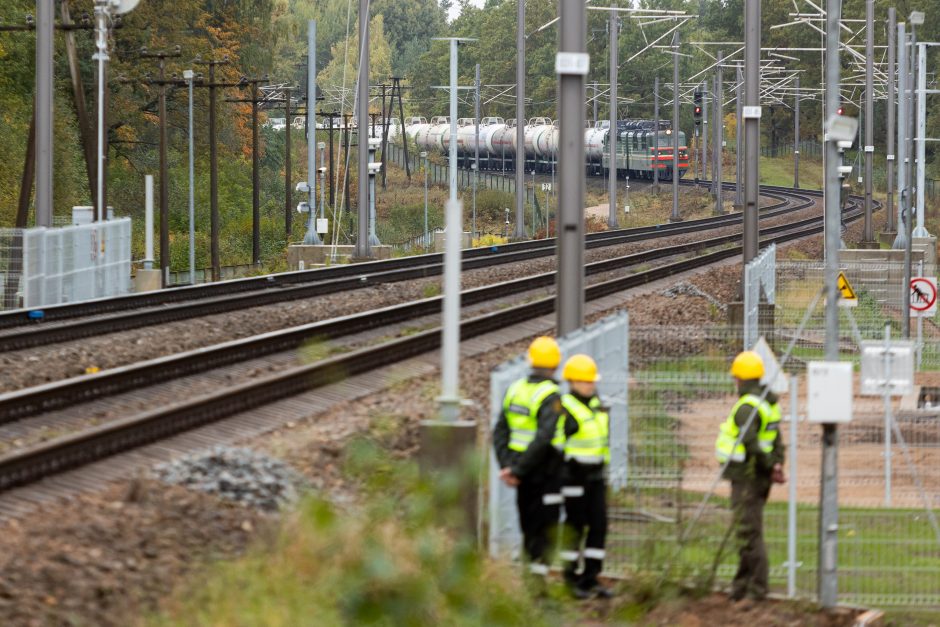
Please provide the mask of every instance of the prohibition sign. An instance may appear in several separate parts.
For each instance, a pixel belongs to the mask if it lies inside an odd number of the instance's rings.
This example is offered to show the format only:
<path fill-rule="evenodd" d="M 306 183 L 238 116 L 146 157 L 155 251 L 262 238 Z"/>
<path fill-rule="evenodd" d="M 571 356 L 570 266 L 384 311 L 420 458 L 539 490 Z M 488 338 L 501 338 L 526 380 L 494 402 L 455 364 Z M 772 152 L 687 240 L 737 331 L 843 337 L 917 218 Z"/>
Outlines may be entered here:
<path fill-rule="evenodd" d="M 921 315 L 932 315 L 935 313 L 937 304 L 937 290 L 936 279 L 920 277 L 911 279 L 910 286 L 910 305 L 911 311 Z"/>

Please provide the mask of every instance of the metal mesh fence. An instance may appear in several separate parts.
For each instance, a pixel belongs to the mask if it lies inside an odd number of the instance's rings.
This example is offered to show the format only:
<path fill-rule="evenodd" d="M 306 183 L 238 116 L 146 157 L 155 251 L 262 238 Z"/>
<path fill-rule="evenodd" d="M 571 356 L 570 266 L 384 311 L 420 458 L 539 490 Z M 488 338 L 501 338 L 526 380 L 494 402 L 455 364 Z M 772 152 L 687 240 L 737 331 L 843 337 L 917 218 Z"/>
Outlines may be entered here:
<path fill-rule="evenodd" d="M 22 294 L 22 286 L 21 282 L 23 267 L 23 229 L 0 229 L 0 310 L 13 309 L 21 306 Z"/>
<path fill-rule="evenodd" d="M 56 228 L 33 228 L 22 231 L 22 307 L 34 307 L 111 296 L 126 293 L 130 290 L 130 274 L 131 222 L 129 217 L 105 222 Z"/>
<path fill-rule="evenodd" d="M 715 438 L 737 397 L 728 370 L 732 357 L 742 348 L 741 328 L 630 328 L 629 431 L 629 475 L 626 489 L 612 495 L 607 569 L 624 575 L 643 570 L 701 584 L 728 584 L 737 567 L 735 536 L 726 536 L 731 520 L 728 482 L 718 481 L 716 491 L 702 504 L 716 480 L 719 467 L 714 455 Z M 892 399 L 891 408 L 904 443 L 893 437 L 889 458 L 885 453 L 885 418 L 882 398 L 860 397 L 856 373 L 853 423 L 839 427 L 839 585 L 840 601 L 885 607 L 940 607 L 940 542 L 926 514 L 925 504 L 940 510 L 940 408 L 930 390 L 940 363 L 928 357 L 940 352 L 940 338 L 925 334 L 923 364 L 913 396 Z M 787 469 L 792 486 L 774 486 L 765 513 L 765 539 L 770 560 L 772 587 L 781 592 L 788 591 L 788 516 L 795 522 L 792 593 L 815 598 L 821 449 L 821 426 L 806 423 L 805 367 L 808 361 L 822 358 L 822 300 L 798 341 L 784 370 L 799 383 L 795 412 L 789 397 L 781 398 L 784 440 L 790 449 Z M 781 264 L 777 280 L 778 295 L 773 327 L 762 329 L 779 357 L 796 335 L 797 302 L 809 303 L 822 284 L 806 272 L 812 267 Z M 852 316 L 862 336 L 876 339 L 891 311 L 872 296 L 869 305 L 863 297 L 855 310 L 842 312 L 840 359 L 858 362 Z M 886 459 L 890 459 L 892 495 L 890 506 L 885 504 Z M 896 291 L 887 290 L 884 301 L 897 297 Z"/>

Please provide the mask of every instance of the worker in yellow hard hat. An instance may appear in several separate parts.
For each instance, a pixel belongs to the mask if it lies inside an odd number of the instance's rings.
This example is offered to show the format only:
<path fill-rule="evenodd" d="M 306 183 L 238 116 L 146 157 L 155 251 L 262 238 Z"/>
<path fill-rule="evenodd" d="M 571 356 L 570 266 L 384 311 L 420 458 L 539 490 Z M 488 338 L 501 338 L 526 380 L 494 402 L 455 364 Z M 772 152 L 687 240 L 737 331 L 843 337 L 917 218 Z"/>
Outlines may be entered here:
<path fill-rule="evenodd" d="M 561 492 L 564 499 L 566 517 L 563 546 L 560 556 L 564 566 L 564 578 L 572 594 L 580 600 L 594 596 L 609 598 L 612 593 L 597 580 L 603 566 L 607 530 L 606 477 L 609 460 L 609 421 L 608 414 L 597 393 L 597 383 L 600 379 L 597 364 L 588 355 L 578 354 L 569 358 L 564 366 L 562 376 L 569 384 L 570 392 L 562 396 L 563 413 L 559 420 L 558 429 L 563 439 L 564 463 Z M 583 560 L 583 569 L 578 569 Z"/>
<path fill-rule="evenodd" d="M 550 550 L 559 520 L 562 500 L 560 492 L 560 470 L 562 458 L 556 439 L 558 419 L 561 412 L 560 389 L 554 376 L 561 359 L 561 351 L 555 339 L 543 336 L 535 339 L 528 348 L 528 356 L 532 371 L 528 376 L 513 383 L 505 394 L 501 412 L 493 428 L 494 449 L 500 468 L 500 478 L 508 485 L 516 488 L 519 519 L 529 571 L 542 591 L 551 560 Z"/>
<path fill-rule="evenodd" d="M 731 598 L 736 601 L 744 599 L 763 600 L 768 592 L 768 561 L 763 536 L 763 512 L 772 483 L 785 483 L 783 468 L 785 449 L 779 429 L 781 415 L 777 396 L 761 383 L 765 370 L 762 358 L 755 351 L 744 351 L 737 355 L 732 364 L 730 373 L 735 379 L 739 396 L 727 419 L 722 423 L 715 447 L 718 461 L 725 465 L 723 477 L 731 481 L 731 504 L 733 512 L 733 530 L 736 534 L 740 559 L 739 566 L 732 584 Z"/>

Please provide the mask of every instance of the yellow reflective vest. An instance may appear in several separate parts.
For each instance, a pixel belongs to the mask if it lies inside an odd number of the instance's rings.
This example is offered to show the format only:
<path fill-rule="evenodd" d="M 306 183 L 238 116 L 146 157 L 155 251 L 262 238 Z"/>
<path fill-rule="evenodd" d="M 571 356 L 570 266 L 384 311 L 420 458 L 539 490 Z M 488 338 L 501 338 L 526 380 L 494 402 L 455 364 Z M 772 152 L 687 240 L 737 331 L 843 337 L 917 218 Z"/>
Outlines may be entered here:
<path fill-rule="evenodd" d="M 510 430 L 510 440 L 507 448 L 519 452 L 525 452 L 535 437 L 538 426 L 537 416 L 540 407 L 547 397 L 554 393 L 559 393 L 559 388 L 556 382 L 550 379 L 534 383 L 525 378 L 517 381 L 508 389 L 503 402 L 503 411 Z"/>
<path fill-rule="evenodd" d="M 572 394 L 564 394 L 562 398 L 562 404 L 565 408 L 578 423 L 578 430 L 564 441 L 563 449 L 566 460 L 574 460 L 584 464 L 608 464 L 610 459 L 609 446 L 609 415 L 602 410 L 600 401 L 595 395 L 587 406 Z M 559 422 L 560 438 L 564 438 L 564 426 L 565 416 L 563 415 Z"/>
<path fill-rule="evenodd" d="M 744 462 L 746 458 L 746 450 L 744 444 L 738 441 L 740 430 L 735 420 L 736 413 L 744 405 L 756 407 L 760 424 L 758 435 L 758 442 L 761 449 L 766 455 L 773 451 L 778 432 L 781 415 L 778 403 L 772 404 L 756 395 L 752 394 L 743 394 L 732 408 L 728 418 L 722 423 L 718 437 L 715 444 L 716 456 L 719 462 L 724 463 L 729 460 L 733 462 Z"/>

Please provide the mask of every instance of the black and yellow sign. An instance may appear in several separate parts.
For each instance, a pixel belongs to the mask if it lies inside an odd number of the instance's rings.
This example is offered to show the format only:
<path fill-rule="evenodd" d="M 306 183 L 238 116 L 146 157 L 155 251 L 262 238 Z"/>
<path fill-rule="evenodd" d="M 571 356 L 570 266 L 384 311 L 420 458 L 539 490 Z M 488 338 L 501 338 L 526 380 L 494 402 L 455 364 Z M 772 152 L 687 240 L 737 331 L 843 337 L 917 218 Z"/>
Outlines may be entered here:
<path fill-rule="evenodd" d="M 840 293 L 840 299 L 839 304 L 842 306 L 856 306 L 858 302 L 857 294 L 847 279 L 844 273 L 840 271 L 837 280 L 837 288 Z"/>

